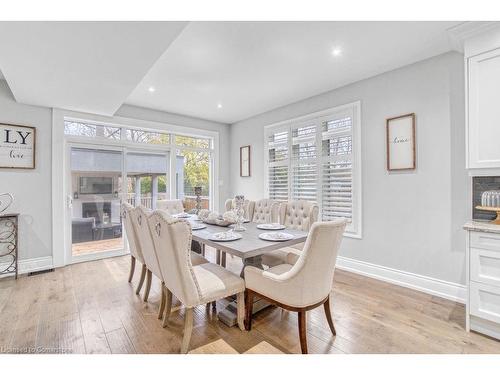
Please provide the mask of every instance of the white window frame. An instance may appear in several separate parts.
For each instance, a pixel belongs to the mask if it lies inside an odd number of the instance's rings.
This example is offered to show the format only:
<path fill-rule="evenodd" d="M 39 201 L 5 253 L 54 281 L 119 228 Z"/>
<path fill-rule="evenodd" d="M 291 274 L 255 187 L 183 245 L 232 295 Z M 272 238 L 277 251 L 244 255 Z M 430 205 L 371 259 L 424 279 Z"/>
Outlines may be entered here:
<path fill-rule="evenodd" d="M 362 239 L 362 168 L 361 151 L 362 146 L 361 133 L 361 101 L 353 102 L 312 113 L 265 126 L 264 129 L 264 149 L 265 157 L 264 190 L 266 197 L 269 197 L 269 178 L 268 174 L 269 164 L 269 160 L 268 137 L 271 132 L 276 132 L 282 130 L 288 130 L 289 134 L 289 146 L 288 169 L 291 175 L 292 169 L 292 130 L 303 125 L 315 123 L 317 127 L 316 134 L 317 149 L 316 150 L 317 169 L 318 181 L 322 181 L 322 162 L 323 158 L 322 151 L 322 136 L 320 127 L 322 118 L 348 110 L 351 110 L 353 114 L 352 133 L 352 216 L 352 222 L 346 229 L 344 236 L 353 238 Z M 317 192 L 317 202 L 320 208 L 319 218 L 321 213 L 322 190 L 318 185 Z M 293 178 L 289 175 L 288 182 L 288 199 L 292 199 L 292 195 L 291 186 Z"/>
<path fill-rule="evenodd" d="M 52 117 L 52 207 L 53 263 L 54 267 L 64 266 L 71 261 L 66 251 L 68 224 L 67 216 L 66 171 L 68 161 L 67 144 L 107 147 L 121 147 L 136 151 L 155 152 L 170 151 L 170 165 L 169 172 L 175 171 L 175 165 L 177 150 L 186 150 L 210 152 L 210 206 L 214 209 L 219 208 L 219 161 L 220 149 L 219 132 L 158 122 L 121 117 L 107 117 L 99 115 L 89 114 L 57 109 L 53 109 Z M 64 134 L 64 124 L 66 120 L 91 124 L 135 129 L 170 134 L 170 144 L 152 144 L 128 141 L 123 139 L 119 140 L 111 140 L 99 137 L 72 136 Z M 175 145 L 175 135 L 179 135 L 198 138 L 209 138 L 211 142 L 211 148 L 194 148 Z M 169 185 L 170 197 L 176 197 L 176 188 L 175 179 L 170 178 Z"/>

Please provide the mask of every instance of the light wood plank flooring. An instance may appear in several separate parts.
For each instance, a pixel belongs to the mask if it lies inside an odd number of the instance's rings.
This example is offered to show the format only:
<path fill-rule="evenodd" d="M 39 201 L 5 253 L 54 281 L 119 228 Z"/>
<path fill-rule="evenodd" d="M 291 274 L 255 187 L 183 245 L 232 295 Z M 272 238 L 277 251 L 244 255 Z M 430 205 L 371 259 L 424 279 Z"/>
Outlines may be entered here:
<path fill-rule="evenodd" d="M 22 276 L 16 282 L 13 278 L 0 279 L 0 352 L 29 352 L 38 351 L 60 353 L 179 353 L 182 336 L 184 308 L 172 313 L 170 327 L 163 329 L 157 315 L 160 296 L 159 281 L 154 279 L 149 302 L 145 303 L 134 292 L 139 273 L 139 264 L 132 284 L 127 282 L 130 261 L 128 256 L 77 264 L 59 269 L 54 272 L 30 277 Z M 464 305 L 354 274 L 336 270 L 332 303 L 337 336 L 332 338 L 322 307 L 312 311 L 308 314 L 308 341 L 310 353 L 500 353 L 500 342 L 475 333 L 466 333 L 464 329 Z M 293 353 L 300 353 L 296 314 L 287 312 L 271 306 L 256 315 L 251 332 L 241 332 L 237 327 L 229 328 L 217 320 L 215 312 L 199 306 L 195 311 L 193 336 L 190 348 L 193 353 L 206 351 L 206 345 L 212 344 L 212 352 L 222 348 L 220 339 L 238 353 L 262 351 Z M 241 268 L 241 259 L 228 257 L 228 268 L 236 272 Z M 207 256 L 213 260 L 214 254 L 211 250 Z M 218 302 L 219 310 L 227 302 Z"/>

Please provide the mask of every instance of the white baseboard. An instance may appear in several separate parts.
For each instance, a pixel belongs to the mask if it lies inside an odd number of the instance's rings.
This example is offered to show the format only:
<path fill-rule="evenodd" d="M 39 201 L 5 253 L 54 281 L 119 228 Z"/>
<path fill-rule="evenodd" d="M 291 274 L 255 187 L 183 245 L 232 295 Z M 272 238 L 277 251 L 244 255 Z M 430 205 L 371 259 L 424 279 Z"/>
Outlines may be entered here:
<path fill-rule="evenodd" d="M 465 303 L 466 299 L 466 286 L 421 275 L 411 273 L 378 265 L 344 257 L 339 256 L 337 260 L 337 268 L 380 280 L 412 289 L 458 302 Z"/>
<path fill-rule="evenodd" d="M 18 265 L 18 274 L 23 274 L 31 272 L 39 271 L 48 269 L 53 268 L 53 260 L 51 255 L 46 257 L 42 257 L 23 260 L 19 260 Z M 0 263 L 0 270 L 5 268 L 9 265 L 6 263 Z M 2 277 L 10 276 L 13 274 L 7 274 L 5 275 L 0 275 Z"/>

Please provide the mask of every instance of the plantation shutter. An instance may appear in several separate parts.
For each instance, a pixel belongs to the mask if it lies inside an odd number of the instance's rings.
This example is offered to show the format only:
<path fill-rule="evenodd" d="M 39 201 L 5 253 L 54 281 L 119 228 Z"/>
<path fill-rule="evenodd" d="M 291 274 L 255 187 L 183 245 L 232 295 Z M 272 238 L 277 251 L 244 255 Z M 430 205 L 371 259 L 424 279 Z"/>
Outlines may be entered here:
<path fill-rule="evenodd" d="M 300 199 L 317 202 L 317 158 L 316 123 L 308 123 L 303 125 L 295 126 L 292 129 L 292 157 L 291 164 L 292 168 L 291 195 L 293 200 Z"/>
<path fill-rule="evenodd" d="M 352 147 L 353 143 L 353 115 L 352 111 L 347 111 L 322 118 L 321 122 L 322 156 L 321 206 L 322 220 L 326 221 L 338 218 L 346 218 L 350 224 L 353 219 L 353 151 Z"/>
<path fill-rule="evenodd" d="M 288 176 L 289 158 L 289 131 L 286 129 L 276 130 L 270 132 L 267 137 L 268 163 L 268 194 L 270 199 L 282 201 L 288 200 L 289 182 Z"/>

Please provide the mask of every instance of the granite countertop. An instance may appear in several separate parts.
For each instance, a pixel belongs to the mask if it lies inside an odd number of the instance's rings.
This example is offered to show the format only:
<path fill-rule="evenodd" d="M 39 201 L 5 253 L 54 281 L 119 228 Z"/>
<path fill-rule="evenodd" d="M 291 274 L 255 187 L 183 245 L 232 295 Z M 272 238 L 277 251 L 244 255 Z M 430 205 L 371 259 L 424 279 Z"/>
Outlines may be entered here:
<path fill-rule="evenodd" d="M 463 227 L 465 230 L 474 231 L 486 232 L 495 233 L 500 233 L 500 225 L 492 224 L 490 222 L 486 221 L 470 221 L 466 223 L 465 223 Z"/>

